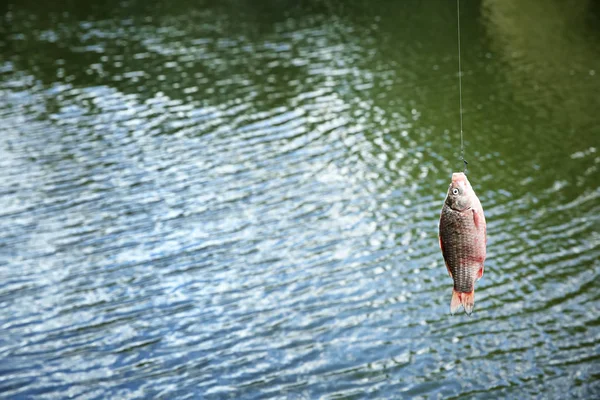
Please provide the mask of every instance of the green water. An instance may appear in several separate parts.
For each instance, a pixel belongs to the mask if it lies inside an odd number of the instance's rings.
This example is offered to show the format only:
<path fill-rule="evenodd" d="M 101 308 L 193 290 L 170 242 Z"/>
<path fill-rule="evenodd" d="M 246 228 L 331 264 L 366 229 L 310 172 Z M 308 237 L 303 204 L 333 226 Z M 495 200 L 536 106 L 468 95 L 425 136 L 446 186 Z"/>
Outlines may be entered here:
<path fill-rule="evenodd" d="M 483 279 L 477 284 L 473 317 L 448 315 L 452 284 L 438 248 L 437 223 L 451 173 L 460 168 L 456 19 L 454 1 L 177 1 L 10 2 L 0 8 L 0 337 L 0 398 L 404 398 L 596 398 L 600 392 L 600 297 L 596 283 L 600 273 L 600 6 L 595 1 L 461 1 L 461 30 L 465 156 L 469 163 L 468 176 L 484 207 L 488 226 L 488 258 Z"/>

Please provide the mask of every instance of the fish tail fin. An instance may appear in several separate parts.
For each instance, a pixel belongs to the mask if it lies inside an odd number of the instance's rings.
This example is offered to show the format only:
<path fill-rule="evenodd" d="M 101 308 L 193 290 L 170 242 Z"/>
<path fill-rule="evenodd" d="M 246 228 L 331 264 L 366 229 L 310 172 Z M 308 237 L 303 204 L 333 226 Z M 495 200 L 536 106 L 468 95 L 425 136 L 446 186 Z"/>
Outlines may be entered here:
<path fill-rule="evenodd" d="M 474 304 L 474 290 L 468 293 L 462 293 L 461 296 L 461 301 L 466 313 L 470 316 L 473 310 Z"/>
<path fill-rule="evenodd" d="M 452 297 L 450 306 L 450 310 L 451 314 L 455 314 L 459 309 L 461 305 L 463 306 L 465 311 L 467 315 L 471 315 L 474 305 L 474 291 L 467 293 L 459 292 L 453 289 L 452 293 Z"/>
<path fill-rule="evenodd" d="M 450 306 L 450 310 L 451 314 L 455 314 L 457 312 L 461 305 L 461 293 L 453 289 L 452 293 L 452 297 Z"/>

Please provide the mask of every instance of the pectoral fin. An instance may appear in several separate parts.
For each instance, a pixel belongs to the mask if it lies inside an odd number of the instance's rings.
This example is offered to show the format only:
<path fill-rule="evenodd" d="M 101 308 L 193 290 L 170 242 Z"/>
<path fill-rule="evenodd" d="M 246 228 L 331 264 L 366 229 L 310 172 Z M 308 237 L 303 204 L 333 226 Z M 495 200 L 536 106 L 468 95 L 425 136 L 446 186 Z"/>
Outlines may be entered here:
<path fill-rule="evenodd" d="M 474 209 L 472 209 L 474 225 L 479 230 L 483 230 L 484 239 L 484 243 L 488 244 L 487 243 L 487 240 L 486 225 L 484 217 L 482 214 Z"/>
<path fill-rule="evenodd" d="M 481 217 L 478 212 L 474 209 L 472 209 L 473 219 L 474 223 L 476 228 L 479 229 L 481 224 Z"/>

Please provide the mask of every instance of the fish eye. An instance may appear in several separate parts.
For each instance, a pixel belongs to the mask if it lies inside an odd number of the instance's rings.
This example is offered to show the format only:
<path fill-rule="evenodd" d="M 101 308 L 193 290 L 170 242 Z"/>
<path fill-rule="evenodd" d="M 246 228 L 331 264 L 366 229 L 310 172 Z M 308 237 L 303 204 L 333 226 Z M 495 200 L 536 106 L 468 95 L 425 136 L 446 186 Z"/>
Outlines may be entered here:
<path fill-rule="evenodd" d="M 452 193 L 455 195 L 456 195 L 460 192 L 459 191 L 457 188 L 453 188 L 455 189 L 452 189 Z"/>

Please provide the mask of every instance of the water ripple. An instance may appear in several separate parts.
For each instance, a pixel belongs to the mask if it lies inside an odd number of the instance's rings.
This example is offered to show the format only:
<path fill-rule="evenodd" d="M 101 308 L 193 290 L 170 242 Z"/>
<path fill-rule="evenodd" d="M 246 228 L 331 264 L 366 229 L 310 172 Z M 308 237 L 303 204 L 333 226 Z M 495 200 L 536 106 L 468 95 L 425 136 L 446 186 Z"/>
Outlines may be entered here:
<path fill-rule="evenodd" d="M 478 284 L 474 317 L 448 315 L 451 286 L 438 249 L 436 225 L 451 169 L 457 167 L 454 33 L 440 34 L 443 26 L 455 26 L 453 9 L 441 1 L 436 11 L 419 5 L 348 4 L 345 9 L 316 0 L 284 9 L 245 4 L 123 3 L 57 12 L 49 5 L 12 4 L 3 18 L 12 27 L 0 43 L 8 58 L 0 66 L 0 222 L 0 397 L 13 398 L 161 398 L 419 398 L 556 397 L 591 398 L 598 393 L 599 298 L 594 285 L 600 273 L 597 125 L 586 116 L 565 122 L 547 101 L 560 90 L 515 84 L 539 61 L 495 58 L 506 43 L 499 38 L 504 28 L 491 5 L 470 5 L 466 12 L 483 15 L 466 24 L 465 92 L 470 179 L 482 199 L 488 220 L 489 244 L 485 276 Z M 596 104 L 597 83 L 588 74 L 577 83 L 580 104 Z M 575 72 L 598 55 L 579 46 L 582 54 Z"/>

